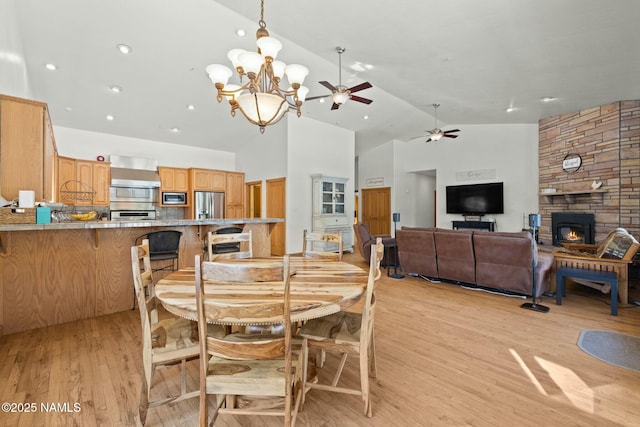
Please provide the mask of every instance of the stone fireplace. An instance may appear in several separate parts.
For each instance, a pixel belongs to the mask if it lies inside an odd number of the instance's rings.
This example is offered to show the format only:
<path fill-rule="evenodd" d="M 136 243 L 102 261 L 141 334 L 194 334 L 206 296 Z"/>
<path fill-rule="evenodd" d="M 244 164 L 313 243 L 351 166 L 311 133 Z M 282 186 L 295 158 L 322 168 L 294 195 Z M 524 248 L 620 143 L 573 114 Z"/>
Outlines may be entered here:
<path fill-rule="evenodd" d="M 574 243 L 591 244 L 595 243 L 595 218 L 594 214 L 584 213 L 558 212 L 552 213 L 552 245 L 559 246 L 563 243 Z"/>
<path fill-rule="evenodd" d="M 573 228 L 584 228 L 586 239 L 592 239 L 588 234 L 593 233 L 594 244 L 603 241 L 609 232 L 619 227 L 624 228 L 638 240 L 640 233 L 640 100 L 616 102 L 540 120 L 539 127 L 538 161 L 539 175 L 539 210 L 542 220 L 538 233 L 541 244 L 559 245 L 558 240 L 577 238 L 571 232 L 580 233 Z M 554 214 L 584 213 L 593 216 L 593 225 L 585 225 L 570 218 L 558 227 L 552 223 Z M 567 167 L 566 158 L 580 158 L 580 167 Z M 592 186 L 594 182 L 602 184 Z"/>

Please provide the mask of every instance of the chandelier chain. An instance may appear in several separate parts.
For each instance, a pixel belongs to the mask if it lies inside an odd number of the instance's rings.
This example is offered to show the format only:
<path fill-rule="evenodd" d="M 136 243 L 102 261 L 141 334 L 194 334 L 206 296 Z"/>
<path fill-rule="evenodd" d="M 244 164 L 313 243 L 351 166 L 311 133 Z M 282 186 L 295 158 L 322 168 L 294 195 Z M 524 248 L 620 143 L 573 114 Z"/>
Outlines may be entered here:
<path fill-rule="evenodd" d="M 264 0 L 261 0 L 260 18 L 259 23 L 260 28 L 266 28 L 266 23 L 264 20 Z"/>

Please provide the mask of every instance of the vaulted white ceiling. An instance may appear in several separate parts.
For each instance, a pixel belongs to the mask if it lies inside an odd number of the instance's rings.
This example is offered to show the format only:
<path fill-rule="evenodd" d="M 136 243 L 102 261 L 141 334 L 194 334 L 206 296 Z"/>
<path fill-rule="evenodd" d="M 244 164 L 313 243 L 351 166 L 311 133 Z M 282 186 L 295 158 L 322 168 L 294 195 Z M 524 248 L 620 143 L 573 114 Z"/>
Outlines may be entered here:
<path fill-rule="evenodd" d="M 460 138 L 464 138 L 464 124 L 536 123 L 539 119 L 620 100 L 640 99 L 640 54 L 639 41 L 640 3 L 636 0 L 490 0 L 414 1 L 350 0 L 265 0 L 265 20 L 270 33 L 284 43 L 279 58 L 288 63 L 301 63 L 311 70 L 306 82 L 312 97 L 329 93 L 318 81 L 338 82 L 338 58 L 335 46 L 344 46 L 342 81 L 348 87 L 368 80 L 374 87 L 357 94 L 374 100 L 369 106 L 351 101 L 332 112 L 330 102 L 308 101 L 303 107 L 303 116 L 355 130 L 357 153 L 393 139 L 408 139 L 434 127 L 433 104 L 438 102 L 438 127 L 461 127 Z M 12 0 L 33 97 L 48 104 L 55 125 L 167 142 L 233 151 L 260 133 L 241 116 L 230 118 L 228 103 L 217 104 L 213 86 L 203 70 L 210 63 L 228 63 L 226 52 L 236 47 L 254 50 L 260 0 Z M 134 48 L 130 55 L 122 55 L 115 47 L 121 42 Z M 243 39 L 234 33 L 239 27 L 247 31 Z M 111 84 L 122 87 L 121 94 L 110 91 Z M 57 71 L 46 70 L 46 63 L 56 64 Z M 557 98 L 551 103 L 540 100 L 548 96 Z M 114 121 L 105 120 L 106 115 L 114 115 Z"/>

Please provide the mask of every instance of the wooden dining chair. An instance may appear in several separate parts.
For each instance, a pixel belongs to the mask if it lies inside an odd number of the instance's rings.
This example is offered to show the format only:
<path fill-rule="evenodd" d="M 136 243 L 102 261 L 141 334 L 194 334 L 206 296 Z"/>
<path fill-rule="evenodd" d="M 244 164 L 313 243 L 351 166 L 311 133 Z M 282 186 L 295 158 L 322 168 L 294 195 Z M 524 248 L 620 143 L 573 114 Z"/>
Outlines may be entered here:
<path fill-rule="evenodd" d="M 250 229 L 249 231 L 238 233 L 217 234 L 210 231 L 207 235 L 207 247 L 208 261 L 213 261 L 222 259 L 245 258 L 253 258 L 252 239 L 252 234 Z M 228 244 L 231 243 L 238 243 L 240 246 L 240 251 L 215 254 L 214 249 L 215 245 L 222 244 Z"/>
<path fill-rule="evenodd" d="M 329 260 L 342 261 L 343 245 L 342 233 L 331 233 L 309 232 L 305 229 L 303 233 L 303 242 L 302 255 L 305 257 L 326 259 Z"/>
<path fill-rule="evenodd" d="M 200 257 L 196 255 L 196 302 L 200 331 L 200 426 L 212 425 L 219 414 L 282 416 L 286 427 L 294 426 L 302 396 L 301 374 L 303 369 L 299 352 L 295 354 L 292 349 L 292 330 L 290 318 L 290 302 L 289 257 L 285 256 L 280 262 L 226 264 L 214 262 L 200 262 Z M 206 296 L 203 285 L 214 285 L 218 282 L 249 281 L 257 286 L 268 281 L 272 287 L 274 282 L 282 284 L 282 299 L 266 301 L 257 296 L 255 302 L 244 306 L 240 304 L 217 304 Z M 226 323 L 239 317 L 246 319 L 255 319 L 256 324 L 275 317 L 282 320 L 285 334 L 268 336 L 263 335 L 233 333 L 222 338 L 208 335 L 203 327 L 208 322 Z M 216 395 L 212 420 L 209 422 L 209 395 Z"/>
<path fill-rule="evenodd" d="M 154 285 L 149 254 L 149 243 L 147 239 L 143 239 L 142 244 L 131 247 L 131 258 L 134 287 L 139 309 L 142 332 L 142 361 L 143 369 L 141 391 L 139 405 L 139 415 L 141 423 L 145 424 L 148 408 L 199 396 L 199 389 L 187 393 L 186 386 L 186 361 L 199 357 L 197 323 L 182 318 L 165 316 L 159 321 L 158 306 L 154 290 Z M 179 394 L 151 401 L 150 397 L 154 372 L 157 367 L 174 365 L 180 363 L 181 375 L 181 390 Z M 224 330 L 219 326 L 212 326 L 208 328 L 208 334 L 224 336 Z"/>
<path fill-rule="evenodd" d="M 374 286 L 376 280 L 381 276 L 380 265 L 384 252 L 382 241 L 379 237 L 376 242 L 371 248 L 369 274 L 361 312 L 342 311 L 332 315 L 307 321 L 302 327 L 299 333 L 303 338 L 302 347 L 303 351 L 304 371 L 302 376 L 303 382 L 303 405 L 306 393 L 312 389 L 316 389 L 341 393 L 360 395 L 364 403 L 364 412 L 367 417 L 372 417 L 369 377 L 375 378 L 377 374 L 375 355 L 374 328 L 375 299 Z M 316 349 L 321 356 L 326 352 L 336 352 L 341 354 L 341 360 L 330 384 L 307 382 L 307 371 L 309 367 L 309 349 Z M 359 357 L 360 385 L 359 389 L 348 388 L 338 385 L 347 360 L 348 356 Z M 316 359 L 321 360 L 323 356 Z"/>

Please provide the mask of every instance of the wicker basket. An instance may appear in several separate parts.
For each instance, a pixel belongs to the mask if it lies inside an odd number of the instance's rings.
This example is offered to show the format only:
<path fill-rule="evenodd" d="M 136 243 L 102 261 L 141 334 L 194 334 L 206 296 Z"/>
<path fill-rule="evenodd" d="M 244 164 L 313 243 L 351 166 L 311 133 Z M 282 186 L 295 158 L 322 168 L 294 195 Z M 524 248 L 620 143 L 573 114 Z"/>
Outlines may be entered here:
<path fill-rule="evenodd" d="M 0 224 L 36 224 L 36 208 L 23 208 L 7 207 L 5 208 L 0 208 Z"/>
<path fill-rule="evenodd" d="M 60 196 L 63 203 L 69 205 L 74 205 L 74 202 L 79 201 L 88 201 L 93 202 L 93 198 L 96 192 L 92 187 L 79 181 L 71 180 L 65 182 L 60 188 Z"/>

